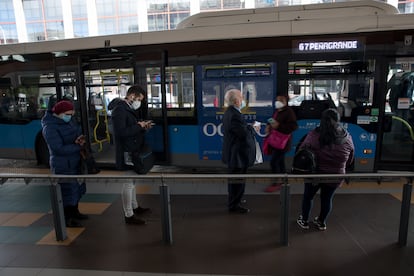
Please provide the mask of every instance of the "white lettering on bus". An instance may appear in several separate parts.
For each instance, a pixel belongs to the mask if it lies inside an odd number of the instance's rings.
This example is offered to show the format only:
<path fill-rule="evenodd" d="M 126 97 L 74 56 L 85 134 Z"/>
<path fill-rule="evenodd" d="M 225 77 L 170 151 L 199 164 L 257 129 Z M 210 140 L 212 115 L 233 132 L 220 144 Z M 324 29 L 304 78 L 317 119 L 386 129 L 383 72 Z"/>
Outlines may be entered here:
<path fill-rule="evenodd" d="M 337 41 L 315 42 L 305 42 L 299 43 L 298 48 L 298 50 L 303 52 L 310 51 L 334 50 L 343 50 L 354 49 L 358 49 L 358 41 L 356 40 L 351 40 L 349 41 Z"/>
<path fill-rule="evenodd" d="M 203 127 L 203 134 L 206 136 L 211 137 L 216 135 L 217 133 L 217 128 L 215 124 L 211 123 L 206 123 Z"/>
<path fill-rule="evenodd" d="M 212 137 L 216 135 L 223 136 L 223 125 L 221 122 L 218 126 L 213 123 L 207 123 L 203 125 L 203 133 L 205 136 Z M 262 125 L 260 130 L 258 134 L 259 136 L 264 137 L 265 137 L 265 129 L 266 128 L 262 127 L 266 125 L 262 123 Z"/>

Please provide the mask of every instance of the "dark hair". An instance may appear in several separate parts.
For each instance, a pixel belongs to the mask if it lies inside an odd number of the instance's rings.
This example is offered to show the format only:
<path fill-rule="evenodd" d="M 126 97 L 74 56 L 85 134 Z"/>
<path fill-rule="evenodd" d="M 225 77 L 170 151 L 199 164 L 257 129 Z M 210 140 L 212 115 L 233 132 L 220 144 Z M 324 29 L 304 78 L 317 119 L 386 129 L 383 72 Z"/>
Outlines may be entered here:
<path fill-rule="evenodd" d="M 132 94 L 138 95 L 142 94 L 141 95 L 145 96 L 145 90 L 141 87 L 143 86 L 138 85 L 134 85 L 130 87 L 127 91 L 126 96 L 128 96 Z"/>
<path fill-rule="evenodd" d="M 324 111 L 323 112 L 321 118 L 319 130 L 320 135 L 319 140 L 321 146 L 328 145 L 330 145 L 334 143 L 336 138 L 337 129 L 339 125 L 340 120 L 340 116 L 336 109 L 331 108 Z"/>

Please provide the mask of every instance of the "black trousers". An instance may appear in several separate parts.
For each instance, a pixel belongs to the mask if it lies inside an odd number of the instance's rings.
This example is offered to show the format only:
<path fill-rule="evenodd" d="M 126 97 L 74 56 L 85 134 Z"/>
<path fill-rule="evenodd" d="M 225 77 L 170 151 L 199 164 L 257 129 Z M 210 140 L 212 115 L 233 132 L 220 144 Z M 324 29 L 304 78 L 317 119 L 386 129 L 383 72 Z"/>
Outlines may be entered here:
<path fill-rule="evenodd" d="M 228 181 L 228 207 L 229 209 L 233 209 L 241 205 L 240 204 L 240 203 L 245 191 L 245 179 L 243 178 L 229 178 Z M 247 168 L 229 168 L 228 172 L 230 173 L 228 174 L 244 174 L 247 172 Z"/>

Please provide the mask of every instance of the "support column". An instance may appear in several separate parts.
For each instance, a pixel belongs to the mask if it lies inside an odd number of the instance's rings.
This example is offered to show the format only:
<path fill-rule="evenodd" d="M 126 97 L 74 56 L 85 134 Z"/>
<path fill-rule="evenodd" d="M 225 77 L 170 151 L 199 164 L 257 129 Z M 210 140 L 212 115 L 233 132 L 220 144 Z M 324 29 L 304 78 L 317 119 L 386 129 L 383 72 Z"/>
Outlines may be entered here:
<path fill-rule="evenodd" d="M 166 184 L 165 186 L 164 180 L 162 178 L 162 183 L 159 188 L 160 188 L 161 210 L 161 215 L 162 231 L 163 239 L 164 243 L 172 245 L 173 241 L 172 234 L 171 211 L 169 188 Z"/>
<path fill-rule="evenodd" d="M 54 226 L 55 230 L 56 238 L 57 241 L 63 241 L 67 239 L 67 236 L 65 220 L 63 208 L 63 202 L 61 192 L 61 188 L 56 179 L 51 179 L 50 192 L 52 210 Z"/>
<path fill-rule="evenodd" d="M 280 241 L 283 246 L 288 246 L 289 244 L 289 225 L 290 193 L 290 186 L 287 182 L 286 180 L 285 180 L 281 188 L 280 197 L 281 210 L 280 227 Z"/>
<path fill-rule="evenodd" d="M 399 233 L 398 244 L 401 246 L 406 246 L 407 244 L 407 240 L 409 224 L 410 211 L 411 205 L 412 183 L 412 179 L 408 179 L 410 180 L 403 186 L 403 191 L 401 207 L 400 224 L 399 229 Z"/>

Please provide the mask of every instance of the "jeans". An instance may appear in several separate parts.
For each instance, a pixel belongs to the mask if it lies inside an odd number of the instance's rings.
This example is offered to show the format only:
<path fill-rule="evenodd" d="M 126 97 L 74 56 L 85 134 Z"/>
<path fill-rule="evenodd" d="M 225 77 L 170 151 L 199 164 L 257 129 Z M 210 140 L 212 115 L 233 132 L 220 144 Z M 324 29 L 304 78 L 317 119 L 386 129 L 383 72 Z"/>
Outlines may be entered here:
<path fill-rule="evenodd" d="M 302 203 L 302 218 L 304 221 L 308 221 L 313 204 L 313 199 L 319 189 L 321 190 L 320 197 L 321 202 L 321 206 L 320 213 L 318 217 L 320 222 L 325 223 L 328 216 L 332 208 L 332 203 L 334 194 L 337 188 L 337 185 L 330 185 L 326 183 L 320 183 L 316 185 L 312 183 L 305 183 L 304 188 L 304 193 Z"/>
<path fill-rule="evenodd" d="M 123 184 L 122 192 L 121 194 L 123 206 L 125 217 L 129 217 L 133 216 L 133 209 L 137 208 L 138 204 L 136 198 L 136 186 L 134 180 L 128 180 L 132 182 Z"/>

